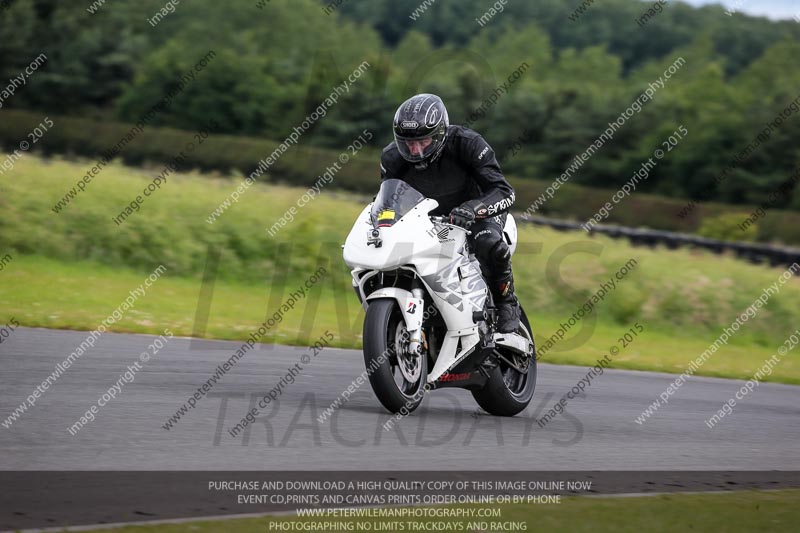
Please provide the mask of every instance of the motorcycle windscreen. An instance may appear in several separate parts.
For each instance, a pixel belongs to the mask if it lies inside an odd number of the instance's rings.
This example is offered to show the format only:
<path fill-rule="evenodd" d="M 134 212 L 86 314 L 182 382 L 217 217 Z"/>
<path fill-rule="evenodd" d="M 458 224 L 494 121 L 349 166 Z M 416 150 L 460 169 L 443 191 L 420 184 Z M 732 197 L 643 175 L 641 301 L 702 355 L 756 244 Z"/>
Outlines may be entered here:
<path fill-rule="evenodd" d="M 421 193 L 402 180 L 394 179 L 388 179 L 382 182 L 380 189 L 373 203 L 370 216 L 373 227 L 389 227 L 393 225 L 425 198 Z"/>

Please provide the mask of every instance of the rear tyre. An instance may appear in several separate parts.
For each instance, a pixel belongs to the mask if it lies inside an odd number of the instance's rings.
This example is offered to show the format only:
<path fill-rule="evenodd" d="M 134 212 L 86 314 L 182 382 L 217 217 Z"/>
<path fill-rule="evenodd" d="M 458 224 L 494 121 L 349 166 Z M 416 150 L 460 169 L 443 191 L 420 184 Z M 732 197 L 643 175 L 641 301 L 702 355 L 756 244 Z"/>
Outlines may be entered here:
<path fill-rule="evenodd" d="M 537 374 L 535 342 L 532 356 L 527 362 L 527 372 L 522 374 L 502 360 L 492 372 L 485 386 L 481 389 L 471 392 L 479 406 L 489 413 L 496 416 L 513 416 L 524 410 L 530 402 L 534 392 Z M 521 309 L 520 327 L 516 332 L 534 342 L 532 330 L 525 311 Z M 513 352 L 506 349 L 497 348 L 509 360 L 515 361 Z M 517 360 L 522 359 L 517 355 Z"/>
<path fill-rule="evenodd" d="M 427 389 L 425 386 L 428 374 L 427 358 L 424 354 L 414 355 L 408 353 L 409 337 L 401 311 L 396 301 L 392 299 L 379 299 L 370 302 L 366 312 L 363 331 L 363 348 L 365 364 L 369 374 L 369 380 L 374 393 L 384 407 L 391 412 L 407 414 L 414 411 L 420 404 Z"/>

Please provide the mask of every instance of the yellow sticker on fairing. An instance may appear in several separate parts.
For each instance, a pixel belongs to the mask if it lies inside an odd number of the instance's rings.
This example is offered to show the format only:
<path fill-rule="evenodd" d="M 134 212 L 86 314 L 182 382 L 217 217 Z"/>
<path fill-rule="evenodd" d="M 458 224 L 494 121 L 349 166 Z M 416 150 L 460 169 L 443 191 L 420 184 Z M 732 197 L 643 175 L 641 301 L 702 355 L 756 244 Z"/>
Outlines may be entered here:
<path fill-rule="evenodd" d="M 395 216 L 395 211 L 391 210 L 383 210 L 378 216 L 378 220 L 394 220 Z"/>

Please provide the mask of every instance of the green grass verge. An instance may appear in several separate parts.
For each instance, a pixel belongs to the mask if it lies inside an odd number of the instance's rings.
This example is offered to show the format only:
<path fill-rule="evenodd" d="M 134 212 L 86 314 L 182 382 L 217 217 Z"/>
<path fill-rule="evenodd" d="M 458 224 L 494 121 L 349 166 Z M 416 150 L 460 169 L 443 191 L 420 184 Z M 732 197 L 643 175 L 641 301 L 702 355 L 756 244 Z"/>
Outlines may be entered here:
<path fill-rule="evenodd" d="M 195 277 L 203 274 L 209 246 L 221 252 L 219 279 L 261 286 L 286 264 L 292 285 L 313 272 L 320 259 L 331 268 L 331 280 L 350 294 L 349 277 L 339 249 L 363 205 L 326 190 L 299 209 L 295 204 L 306 190 L 255 183 L 211 225 L 205 220 L 240 183 L 192 173 L 170 175 L 166 184 L 144 202 L 139 211 L 119 226 L 111 220 L 151 182 L 156 172 L 137 170 L 115 164 L 108 166 L 57 215 L 50 209 L 85 172 L 88 164 L 54 160 L 44 161 L 28 154 L 14 164 L 13 179 L 3 182 L 0 197 L 0 254 L 35 255 L 69 262 L 87 260 L 116 268 L 131 267 L 146 275 L 161 263 L 168 268 L 168 276 Z M 626 326 L 634 318 L 658 331 L 713 339 L 768 286 L 775 282 L 784 269 L 763 267 L 703 251 L 638 248 L 604 237 L 589 238 L 584 232 L 559 232 L 520 223 L 519 243 L 514 265 L 518 289 L 532 317 L 568 318 L 607 280 L 633 257 L 638 265 L 596 309 L 602 320 Z M 800 324 L 800 280 L 792 279 L 738 335 L 775 348 Z M 271 237 L 266 230 L 294 205 L 296 218 Z"/>
<path fill-rule="evenodd" d="M 1 274 L 4 282 L 0 295 L 0 306 L 6 315 L 0 319 L 16 318 L 24 326 L 66 329 L 92 330 L 116 309 L 133 289 L 142 283 L 147 275 L 128 269 L 115 268 L 88 262 L 64 262 L 36 257 L 17 257 Z M 285 315 L 285 319 L 266 335 L 263 341 L 290 344 L 304 344 L 330 330 L 335 336 L 333 346 L 360 348 L 363 313 L 349 287 L 347 293 L 324 278 L 297 307 Z M 166 275 L 159 279 L 113 327 L 112 331 L 161 334 L 168 327 L 176 335 L 193 336 L 201 286 L 200 278 L 170 277 Z M 219 339 L 244 340 L 266 317 L 270 299 L 270 284 L 240 283 L 222 279 L 217 281 L 210 304 L 207 329 L 202 336 Z M 709 345 L 706 339 L 660 331 L 644 323 L 646 330 L 614 357 L 611 367 L 679 373 Z M 774 351 L 742 335 L 710 357 L 697 373 L 701 375 L 745 379 L 750 377 Z M 543 362 L 560 364 L 591 365 L 613 345 L 622 346 L 618 340 L 628 327 L 599 319 L 585 342 L 576 343 L 567 338 L 542 357 Z M 800 366 L 795 358 L 785 357 L 766 380 L 800 385 Z M 533 323 L 540 340 L 558 328 L 558 319 L 532 310 Z M 289 282 L 286 294 L 296 286 Z"/>
<path fill-rule="evenodd" d="M 500 505 L 501 515 L 500 519 L 472 519 L 476 522 L 514 522 L 527 524 L 527 531 L 584 532 L 658 532 L 691 531 L 723 533 L 746 532 L 794 532 L 800 522 L 800 489 L 764 492 L 752 491 L 715 494 L 667 494 L 654 496 L 598 498 L 592 497 L 566 497 L 558 504 L 524 505 Z M 295 521 L 312 522 L 309 518 L 277 517 L 258 518 L 217 521 L 204 521 L 146 526 L 129 526 L 118 529 L 94 530 L 98 532 L 134 533 L 144 531 L 158 531 L 162 533 L 210 533 L 215 532 L 238 533 L 258 531 L 280 531 L 279 526 L 269 529 L 270 522 L 289 523 Z M 495 531 L 468 527 L 468 519 L 436 519 L 451 524 L 451 528 L 444 531 L 458 531 L 456 524 L 464 524 L 463 532 Z M 392 518 L 405 526 L 391 531 L 414 531 L 407 526 L 412 520 Z M 352 519 L 330 518 L 331 522 L 356 524 Z M 373 525 L 381 521 L 387 523 L 387 519 L 363 519 Z"/>

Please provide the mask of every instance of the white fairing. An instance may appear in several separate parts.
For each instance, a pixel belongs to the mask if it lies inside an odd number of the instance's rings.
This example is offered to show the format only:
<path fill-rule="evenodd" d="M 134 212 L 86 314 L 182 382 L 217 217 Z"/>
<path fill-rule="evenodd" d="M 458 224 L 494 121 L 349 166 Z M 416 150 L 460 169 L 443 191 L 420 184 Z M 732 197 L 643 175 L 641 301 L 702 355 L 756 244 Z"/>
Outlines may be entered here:
<path fill-rule="evenodd" d="M 507 243 L 509 244 L 510 252 L 513 256 L 516 246 L 517 240 L 517 226 L 514 218 L 512 214 L 508 212 L 503 232 Z"/>
<path fill-rule="evenodd" d="M 452 225 L 433 223 L 427 214 L 439 204 L 433 199 L 424 199 L 390 227 L 379 228 L 381 246 L 368 245 L 368 234 L 373 228 L 370 218 L 370 205 L 363 210 L 347 238 L 343 252 L 344 261 L 352 269 L 353 281 L 366 308 L 370 299 L 390 297 L 396 299 L 401 307 L 409 333 L 414 334 L 421 326 L 421 312 L 412 317 L 408 312 L 411 302 L 419 303 L 408 290 L 395 288 L 380 289 L 371 295 L 364 295 L 365 280 L 379 272 L 407 268 L 416 272 L 445 321 L 448 331 L 433 368 L 426 379 L 432 383 L 467 355 L 479 343 L 478 327 L 473 319 L 473 312 L 484 310 L 488 293 L 477 260 L 469 258 L 465 251 L 466 230 Z M 513 233 L 516 238 L 516 227 L 514 223 Z M 459 338 L 462 345 L 457 352 Z"/>

